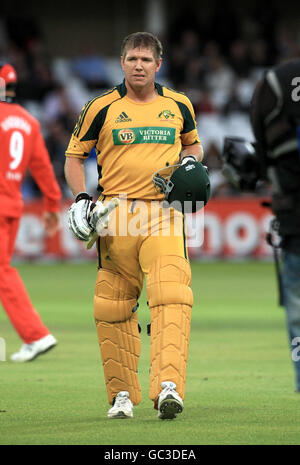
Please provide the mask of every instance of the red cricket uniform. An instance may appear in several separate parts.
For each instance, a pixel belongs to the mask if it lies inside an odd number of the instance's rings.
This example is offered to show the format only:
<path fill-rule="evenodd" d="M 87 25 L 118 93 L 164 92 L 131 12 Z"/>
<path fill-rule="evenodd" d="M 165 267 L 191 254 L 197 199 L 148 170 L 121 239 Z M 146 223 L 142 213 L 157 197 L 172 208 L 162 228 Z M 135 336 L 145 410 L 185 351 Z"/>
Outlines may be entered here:
<path fill-rule="evenodd" d="M 23 208 L 23 203 L 21 189 L 22 182 L 28 168 L 43 194 L 45 211 L 57 212 L 59 208 L 59 201 L 61 197 L 61 192 L 56 180 L 47 150 L 40 130 L 40 126 L 37 120 L 18 104 L 0 101 L 0 238 L 0 299 L 4 308 L 14 327 L 24 342 L 28 344 L 37 340 L 49 334 L 48 330 L 43 324 L 39 315 L 32 305 L 18 271 L 9 265 L 13 254 L 15 241 Z"/>

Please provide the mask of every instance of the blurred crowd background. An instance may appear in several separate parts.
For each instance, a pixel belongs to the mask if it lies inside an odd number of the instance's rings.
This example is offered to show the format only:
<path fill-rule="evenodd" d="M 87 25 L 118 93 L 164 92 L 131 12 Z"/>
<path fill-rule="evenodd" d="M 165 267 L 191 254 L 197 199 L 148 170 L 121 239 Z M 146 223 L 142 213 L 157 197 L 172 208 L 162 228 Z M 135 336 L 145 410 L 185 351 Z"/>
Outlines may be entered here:
<path fill-rule="evenodd" d="M 224 1 L 181 2 L 165 0 L 149 0 L 144 2 L 112 0 L 108 6 L 88 0 L 82 5 L 62 1 L 60 8 L 32 1 L 26 3 L 3 0 L 0 6 L 0 59 L 10 62 L 16 68 L 19 77 L 18 101 L 39 119 L 54 168 L 65 198 L 70 198 L 71 194 L 66 184 L 63 171 L 66 148 L 81 108 L 91 98 L 104 92 L 122 81 L 119 52 L 122 38 L 132 32 L 146 30 L 158 35 L 164 46 L 164 63 L 158 76 L 157 81 L 187 94 L 194 105 L 200 137 L 204 146 L 205 154 L 204 162 L 210 170 L 214 196 L 241 195 L 226 182 L 221 172 L 220 154 L 222 150 L 224 136 L 243 136 L 253 141 L 249 120 L 249 106 L 255 85 L 266 68 L 291 58 L 300 57 L 300 7 L 279 2 L 244 1 L 237 5 L 232 1 Z M 95 153 L 91 154 L 86 166 L 89 192 L 96 192 L 97 172 L 95 168 Z M 29 174 L 22 188 L 26 200 L 38 196 L 39 192 Z M 262 185 L 256 194 L 264 193 L 268 188 Z"/>

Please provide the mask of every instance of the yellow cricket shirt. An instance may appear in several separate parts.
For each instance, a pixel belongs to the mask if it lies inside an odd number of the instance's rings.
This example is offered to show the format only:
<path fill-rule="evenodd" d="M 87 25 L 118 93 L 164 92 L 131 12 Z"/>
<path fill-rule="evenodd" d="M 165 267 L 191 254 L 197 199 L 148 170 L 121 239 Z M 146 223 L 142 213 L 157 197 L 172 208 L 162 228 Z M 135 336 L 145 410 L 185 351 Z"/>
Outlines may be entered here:
<path fill-rule="evenodd" d="M 155 83 L 158 94 L 155 100 L 148 103 L 137 103 L 129 99 L 126 94 L 127 89 L 124 82 L 108 92 L 89 101 L 83 108 L 73 132 L 65 155 L 71 157 L 88 158 L 91 149 L 95 146 L 97 155 L 99 182 L 99 189 L 104 195 L 113 196 L 126 193 L 128 198 L 141 199 L 159 199 L 163 196 L 158 194 L 152 181 L 152 176 L 154 172 L 164 167 L 178 163 L 180 153 L 183 147 L 200 142 L 197 132 L 194 112 L 191 102 L 185 95 Z"/>

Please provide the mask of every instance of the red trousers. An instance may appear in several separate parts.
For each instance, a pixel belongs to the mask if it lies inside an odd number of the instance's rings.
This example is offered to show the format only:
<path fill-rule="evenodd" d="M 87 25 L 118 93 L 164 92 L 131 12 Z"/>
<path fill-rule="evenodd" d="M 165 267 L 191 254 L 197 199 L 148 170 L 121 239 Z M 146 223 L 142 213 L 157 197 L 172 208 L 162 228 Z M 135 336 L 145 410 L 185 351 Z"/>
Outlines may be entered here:
<path fill-rule="evenodd" d="M 12 257 L 20 219 L 18 218 L 9 218 L 0 216 L 0 300 L 12 324 L 24 343 L 31 343 L 49 334 L 48 330 L 44 325 L 39 315 L 33 306 L 28 295 L 22 280 L 17 270 L 10 265 L 10 262 Z"/>

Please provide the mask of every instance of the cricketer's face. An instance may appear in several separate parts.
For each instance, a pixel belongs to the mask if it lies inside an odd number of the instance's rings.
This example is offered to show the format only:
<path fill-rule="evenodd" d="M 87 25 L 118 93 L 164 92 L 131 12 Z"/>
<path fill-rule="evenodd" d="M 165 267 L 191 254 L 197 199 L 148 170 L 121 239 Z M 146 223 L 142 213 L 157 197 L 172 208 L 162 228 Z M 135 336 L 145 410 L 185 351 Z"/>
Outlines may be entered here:
<path fill-rule="evenodd" d="M 146 87 L 154 83 L 155 77 L 156 72 L 160 69 L 161 63 L 161 57 L 157 62 L 155 58 L 152 50 L 148 48 L 134 48 L 128 50 L 125 56 L 121 56 L 121 64 L 125 77 L 126 82 L 133 88 L 141 88 Z"/>

